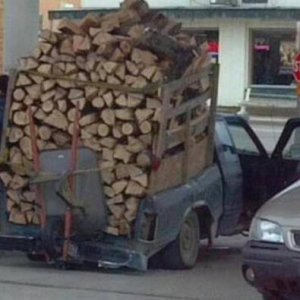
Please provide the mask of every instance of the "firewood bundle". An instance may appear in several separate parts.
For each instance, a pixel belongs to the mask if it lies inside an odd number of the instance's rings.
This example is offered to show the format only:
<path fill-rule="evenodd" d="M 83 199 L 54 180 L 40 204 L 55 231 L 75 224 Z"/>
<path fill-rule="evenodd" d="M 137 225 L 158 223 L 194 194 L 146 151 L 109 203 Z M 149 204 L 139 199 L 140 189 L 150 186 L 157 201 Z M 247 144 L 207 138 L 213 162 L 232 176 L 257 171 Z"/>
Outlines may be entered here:
<path fill-rule="evenodd" d="M 180 24 L 167 18 L 161 14 L 150 11 L 146 2 L 142 0 L 124 0 L 119 11 L 104 16 L 88 15 L 79 23 L 64 19 L 59 26 L 59 32 L 41 31 L 39 44 L 30 57 L 23 58 L 12 92 L 7 133 L 7 164 L 3 167 L 0 176 L 7 189 L 7 211 L 11 222 L 19 224 L 40 224 L 40 207 L 36 202 L 36 197 L 29 184 L 29 177 L 33 169 L 33 152 L 30 125 L 29 108 L 32 112 L 37 135 L 37 146 L 39 151 L 71 147 L 72 137 L 76 115 L 76 106 L 80 111 L 80 145 L 87 147 L 98 153 L 99 163 L 109 214 L 108 232 L 117 235 L 125 235 L 129 234 L 136 216 L 140 200 L 147 195 L 151 170 L 153 163 L 153 150 L 156 134 L 159 130 L 163 100 L 158 91 L 161 84 L 198 71 L 207 61 L 207 55 L 194 38 L 181 32 Z M 173 99 L 175 103 L 182 101 L 184 95 L 178 95 L 178 99 Z"/>

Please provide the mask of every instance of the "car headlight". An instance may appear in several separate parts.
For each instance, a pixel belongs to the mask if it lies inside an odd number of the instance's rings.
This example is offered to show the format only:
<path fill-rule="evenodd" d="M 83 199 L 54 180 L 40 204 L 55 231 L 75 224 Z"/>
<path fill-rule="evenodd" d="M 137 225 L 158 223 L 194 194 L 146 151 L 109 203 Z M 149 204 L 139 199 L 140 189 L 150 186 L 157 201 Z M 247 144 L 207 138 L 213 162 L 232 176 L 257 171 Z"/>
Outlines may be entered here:
<path fill-rule="evenodd" d="M 278 243 L 284 243 L 283 232 L 281 226 L 273 222 L 265 220 L 259 219 L 255 219 L 252 224 L 251 226 L 250 233 L 250 238 L 253 240 L 269 242 Z"/>

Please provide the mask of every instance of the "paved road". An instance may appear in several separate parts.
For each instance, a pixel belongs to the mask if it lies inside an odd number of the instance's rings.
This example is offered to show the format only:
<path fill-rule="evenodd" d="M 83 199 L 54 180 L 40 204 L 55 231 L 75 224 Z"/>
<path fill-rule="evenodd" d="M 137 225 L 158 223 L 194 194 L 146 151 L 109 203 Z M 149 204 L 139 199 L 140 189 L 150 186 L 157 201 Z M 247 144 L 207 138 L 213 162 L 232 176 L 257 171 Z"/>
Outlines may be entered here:
<path fill-rule="evenodd" d="M 153 269 L 146 273 L 142 273 L 126 270 L 114 272 L 96 271 L 60 271 L 39 263 L 30 263 L 24 256 L 13 256 L 5 254 L 0 258 L 0 300 L 41 300 L 68 299 L 77 300 L 81 299 L 96 300 L 172 300 L 231 300 L 235 299 L 252 300 L 258 300 L 262 298 L 242 280 L 240 273 L 240 266 L 241 256 L 240 249 L 245 241 L 243 237 L 230 239 L 222 239 L 217 242 L 218 249 L 207 250 L 200 256 L 196 269 L 184 271 L 173 271 Z"/>

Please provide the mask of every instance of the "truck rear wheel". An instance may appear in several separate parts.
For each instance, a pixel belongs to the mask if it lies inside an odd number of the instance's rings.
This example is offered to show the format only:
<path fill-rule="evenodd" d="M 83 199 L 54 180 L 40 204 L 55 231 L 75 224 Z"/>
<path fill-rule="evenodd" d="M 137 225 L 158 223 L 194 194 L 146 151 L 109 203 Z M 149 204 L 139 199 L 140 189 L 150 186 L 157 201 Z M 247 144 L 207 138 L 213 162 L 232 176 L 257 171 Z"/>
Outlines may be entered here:
<path fill-rule="evenodd" d="M 199 227 L 199 223 L 197 214 L 192 210 L 186 217 L 182 225 L 178 236 L 175 241 L 171 242 L 165 249 L 162 254 L 163 263 L 166 268 L 173 269 L 189 269 L 194 267 L 196 263 L 198 255 L 199 249 L 200 232 Z"/>

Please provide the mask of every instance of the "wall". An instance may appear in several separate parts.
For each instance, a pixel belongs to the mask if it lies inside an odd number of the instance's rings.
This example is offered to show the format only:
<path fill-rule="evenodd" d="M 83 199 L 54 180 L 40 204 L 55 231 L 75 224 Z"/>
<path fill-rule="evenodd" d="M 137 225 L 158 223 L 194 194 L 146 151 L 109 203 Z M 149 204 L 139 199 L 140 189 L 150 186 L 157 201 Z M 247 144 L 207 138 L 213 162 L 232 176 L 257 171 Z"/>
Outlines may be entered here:
<path fill-rule="evenodd" d="M 39 0 L 4 0 L 5 9 L 4 26 L 5 30 L 4 37 L 4 71 L 7 71 L 11 68 L 15 68 L 18 63 L 18 59 L 23 56 L 29 55 L 33 49 L 37 44 L 38 33 L 39 29 Z"/>
<path fill-rule="evenodd" d="M 219 59 L 220 65 L 219 90 L 219 105 L 230 106 L 238 106 L 239 104 L 244 98 L 245 89 L 250 86 L 251 68 L 250 33 L 252 29 L 273 28 L 296 28 L 296 22 L 269 21 L 229 19 L 225 20 L 201 19 L 203 20 L 185 20 L 183 23 L 186 28 L 206 29 L 215 29 L 219 30 L 220 53 Z"/>
<path fill-rule="evenodd" d="M 40 13 L 42 17 L 42 27 L 44 28 L 48 28 L 50 27 L 50 23 L 48 17 L 48 12 L 51 10 L 63 9 L 68 7 L 68 5 L 71 9 L 72 7 L 77 9 L 81 7 L 81 4 L 82 0 L 40 0 Z"/>

